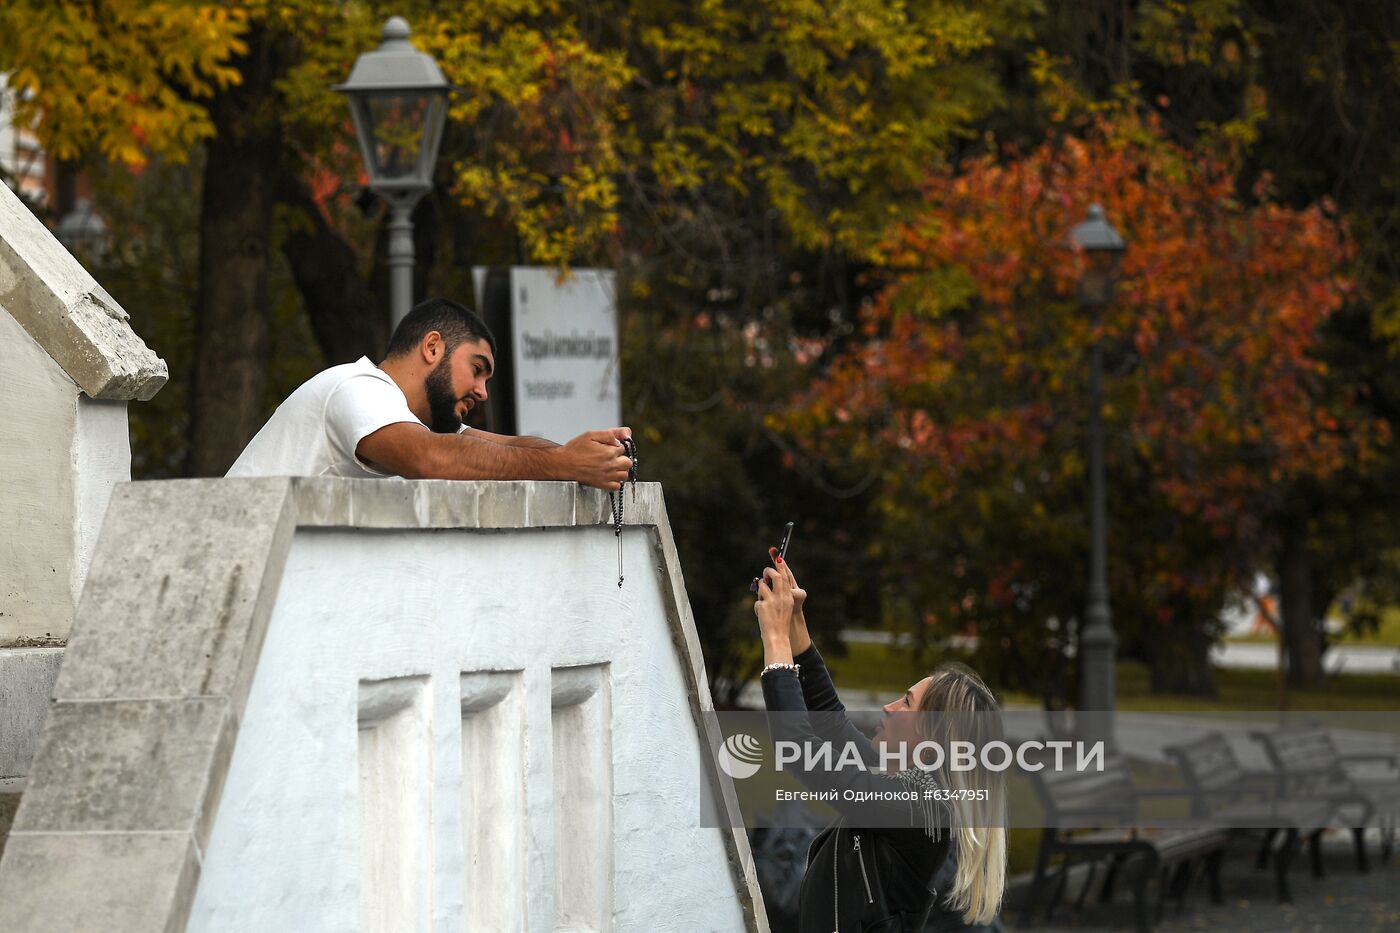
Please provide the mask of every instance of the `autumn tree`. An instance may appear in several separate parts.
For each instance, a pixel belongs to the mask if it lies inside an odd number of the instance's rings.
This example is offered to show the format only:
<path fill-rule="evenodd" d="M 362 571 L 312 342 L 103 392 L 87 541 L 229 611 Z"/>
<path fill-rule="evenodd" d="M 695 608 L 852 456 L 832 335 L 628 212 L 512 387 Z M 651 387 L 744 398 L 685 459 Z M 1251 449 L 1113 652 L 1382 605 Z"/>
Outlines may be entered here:
<path fill-rule="evenodd" d="M 609 2 L 586 9 L 564 3 L 346 4 L 305 0 L 282 4 L 47 4 L 18 0 L 1 12 L 0 68 L 12 69 L 50 149 L 134 166 L 193 155 L 198 174 L 178 173 L 180 194 L 196 203 L 197 273 L 189 288 L 154 284 L 132 251 L 115 279 L 158 298 L 193 293 L 195 313 L 171 326 L 197 359 L 172 361 L 189 383 L 189 473 L 220 473 L 277 400 L 275 391 L 306 358 L 307 331 L 328 363 L 382 348 L 385 320 L 375 201 L 367 198 L 343 100 L 332 92 L 390 12 L 408 17 L 420 48 L 433 53 L 462 93 L 454 99 L 434 191 L 415 215 L 418 289 L 470 294 L 466 270 L 479 263 L 601 263 L 619 268 L 627 333 L 624 364 L 625 411 L 650 444 L 647 478 L 667 481 L 692 589 L 712 670 L 738 686 L 747 672 L 747 628 L 729 583 L 748 580 L 762 531 L 801 512 L 810 530 L 801 550 L 815 572 L 844 564 L 851 546 L 821 532 L 824 515 L 859 541 L 849 502 L 784 478 L 779 496 L 763 489 L 780 475 L 783 451 L 762 419 L 792 389 L 793 361 L 745 366 L 753 325 L 776 347 L 792 334 L 843 333 L 867 289 L 860 278 L 886 225 L 903 210 L 922 178 L 1002 98 L 993 49 L 1027 29 L 1032 0 L 919 4 L 796 2 L 766 5 Z M 99 98 L 56 78 L 71 68 L 141 92 Z M 300 330 L 279 322 L 285 280 L 293 282 L 307 317 Z M 164 409 L 161 425 L 136 425 L 138 444 L 177 442 Z M 165 475 L 178 457 L 139 448 L 138 459 Z M 144 225 L 121 231 L 132 240 L 154 228 L 146 211 L 116 212 Z M 186 243 L 167 257 L 175 270 Z"/>
<path fill-rule="evenodd" d="M 821 249 L 868 246 L 919 174 L 973 118 L 997 104 L 997 85 L 981 54 L 1001 35 L 1019 31 L 1028 0 L 893 7 L 870 0 L 840 6 L 803 2 L 756 9 L 736 2 L 705 6 L 617 2 L 584 11 L 559 2 L 394 6 L 414 22 L 419 43 L 439 57 L 449 78 L 462 87 L 442 161 L 442 208 L 480 218 L 507 241 L 505 252 L 533 261 L 627 260 L 703 240 L 700 259 L 722 270 L 734 254 L 734 233 Z M 93 152 L 135 164 L 155 153 L 178 158 L 201 140 L 205 151 L 197 351 L 192 413 L 191 473 L 218 472 L 261 421 L 267 358 L 267 269 L 276 248 L 272 222 L 279 203 L 298 215 L 284 244 L 317 331 L 329 344 L 348 328 L 363 342 L 376 336 L 362 318 L 380 310 L 364 287 L 364 257 L 341 242 L 342 215 L 358 193 L 358 170 L 348 140 L 344 103 L 330 91 L 359 52 L 372 47 L 387 8 L 308 0 L 287 4 L 8 4 L 0 61 L 26 96 L 24 117 L 53 114 L 37 124 L 46 144 L 63 155 Z M 97 95 L 67 74 L 85 75 L 111 92 Z M 341 341 L 327 355 L 344 356 Z"/>
<path fill-rule="evenodd" d="M 1242 198 L 1226 160 L 1170 144 L 1157 120 L 1111 110 L 1078 133 L 1058 133 L 1024 155 L 990 153 L 930 179 L 919 218 L 897 226 L 884 248 L 897 275 L 863 320 L 868 340 L 839 358 L 782 425 L 814 449 L 853 452 L 881 469 L 879 549 L 889 568 L 886 614 L 938 637 L 977 633 L 982 663 L 1034 690 L 1048 662 L 1044 645 L 1082 612 L 1086 546 L 1084 511 L 1085 352 L 1098 339 L 1106 349 L 1111 588 L 1116 623 L 1128 651 L 1149 661 L 1157 688 L 1210 692 L 1208 650 L 1221 601 L 1270 548 L 1269 521 L 1294 478 L 1324 478 L 1370 457 L 1386 429 L 1319 395 L 1326 366 L 1314 356 L 1321 324 L 1341 307 L 1352 285 L 1343 273 L 1350 248 L 1344 229 L 1325 203 L 1297 211 L 1274 204 L 1263 187 Z M 1098 324 L 1086 317 L 1074 299 L 1079 263 L 1065 242 L 1068 229 L 1098 200 L 1130 242 L 1116 299 Z"/>
<path fill-rule="evenodd" d="M 1299 3 L 1216 1 L 1217 16 L 1197 19 L 1191 45 L 1181 45 L 1174 16 L 1160 17 L 1161 28 L 1143 46 L 1159 73 L 1180 87 L 1175 106 L 1196 112 L 1204 126 L 1237 126 L 1244 184 L 1266 175 L 1279 202 L 1297 206 L 1326 197 L 1346 219 L 1355 245 L 1345 270 L 1357 285 L 1347 304 L 1324 325 L 1318 352 L 1328 365 L 1327 391 L 1338 396 L 1357 393 L 1366 416 L 1383 419 L 1393 430 L 1400 422 L 1400 380 L 1393 365 L 1400 329 L 1400 168 L 1394 156 L 1400 144 L 1400 72 L 1395 68 L 1394 39 L 1400 32 L 1400 10 L 1393 2 L 1317 0 Z M 1328 641 L 1322 621 L 1344 593 L 1352 611 L 1341 613 L 1355 629 L 1375 619 L 1374 608 L 1400 597 L 1399 538 L 1394 517 L 1400 508 L 1400 462 L 1393 447 L 1360 469 L 1347 469 L 1321 480 L 1305 476 L 1291 484 L 1275 523 L 1279 545 L 1269 568 L 1279 583 L 1280 611 L 1290 684 L 1317 688 L 1323 681 L 1322 655 Z"/>
<path fill-rule="evenodd" d="M 1393 365 L 1400 309 L 1400 166 L 1394 158 L 1400 139 L 1400 73 L 1394 66 L 1394 37 L 1400 33 L 1400 7 L 1384 0 L 1280 2 L 1273 0 L 1136 0 L 1126 3 L 1093 0 L 1047 7 L 1031 38 L 1003 50 L 1010 106 L 992 121 L 1004 138 L 1032 139 L 1054 115 L 1129 96 L 1156 110 L 1172 138 L 1190 149 L 1202 144 L 1231 153 L 1243 198 L 1264 177 L 1275 201 L 1299 209 L 1326 197 L 1347 222 L 1354 244 L 1345 269 L 1356 285 L 1346 304 L 1323 324 L 1317 353 L 1328 363 L 1323 392 L 1336 398 L 1358 397 L 1367 415 L 1400 425 L 1400 380 Z M 1277 551 L 1260 557 L 1261 568 L 1277 581 L 1289 683 L 1316 688 L 1323 679 L 1324 616 L 1343 603 L 1352 609 L 1340 614 L 1357 630 L 1374 624 L 1376 607 L 1400 599 L 1400 544 L 1393 515 L 1400 509 L 1400 460 L 1392 453 L 1371 459 L 1365 467 L 1294 482 L 1283 497 L 1289 504 L 1274 515 Z"/>

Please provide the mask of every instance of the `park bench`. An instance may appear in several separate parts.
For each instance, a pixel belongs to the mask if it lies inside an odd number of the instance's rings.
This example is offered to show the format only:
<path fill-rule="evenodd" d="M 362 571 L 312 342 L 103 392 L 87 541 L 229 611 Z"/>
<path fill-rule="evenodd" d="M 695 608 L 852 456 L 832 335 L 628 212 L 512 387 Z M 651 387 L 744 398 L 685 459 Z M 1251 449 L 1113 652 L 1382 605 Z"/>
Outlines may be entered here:
<path fill-rule="evenodd" d="M 1279 782 L 1281 793 L 1294 796 L 1301 794 L 1315 796 L 1332 801 L 1352 832 L 1357 866 L 1362 873 L 1368 870 L 1364 839 L 1365 829 L 1374 819 L 1380 827 L 1380 857 L 1382 864 L 1388 862 L 1392 850 L 1397 818 L 1400 814 L 1400 761 L 1394 753 L 1374 752 L 1342 755 L 1337 748 L 1330 730 L 1324 725 L 1312 723 L 1251 733 L 1263 746 Z M 1382 777 L 1364 776 L 1348 767 L 1363 764 L 1387 765 L 1390 771 Z"/>
<path fill-rule="evenodd" d="M 1256 866 L 1263 869 L 1272 857 L 1277 895 L 1281 902 L 1292 901 L 1287 872 L 1303 838 L 1308 841 L 1313 876 L 1323 877 L 1320 847 L 1321 834 L 1336 807 L 1331 801 L 1313 797 L 1280 794 L 1275 772 L 1244 770 L 1224 734 L 1215 731 L 1192 741 L 1166 747 L 1165 751 L 1179 768 L 1192 801 L 1191 816 L 1202 823 L 1227 830 L 1231 835 L 1261 837 Z"/>
<path fill-rule="evenodd" d="M 1022 924 L 1032 923 L 1040 900 L 1047 894 L 1043 919 L 1049 920 L 1066 887 L 1071 865 L 1087 862 L 1088 872 L 1075 905 L 1081 907 L 1095 880 L 1099 864 L 1106 865 L 1106 875 L 1099 899 L 1109 902 L 1119 870 L 1130 870 L 1137 931 L 1145 933 L 1151 929 L 1153 915 L 1148 897 L 1151 881 L 1158 879 L 1155 916 L 1160 919 L 1167 895 L 1173 895 L 1180 907 L 1195 876 L 1204 869 L 1213 903 L 1221 903 L 1219 871 L 1228 835 L 1212 827 L 1166 828 L 1139 827 L 1141 802 L 1153 797 L 1184 796 L 1181 790 L 1136 788 L 1121 755 L 1106 755 L 1104 771 L 1072 772 L 1045 770 L 1031 773 L 1045 818 L 1035 870 L 1022 913 Z M 1058 856 L 1061 861 L 1051 889 L 1051 860 Z"/>

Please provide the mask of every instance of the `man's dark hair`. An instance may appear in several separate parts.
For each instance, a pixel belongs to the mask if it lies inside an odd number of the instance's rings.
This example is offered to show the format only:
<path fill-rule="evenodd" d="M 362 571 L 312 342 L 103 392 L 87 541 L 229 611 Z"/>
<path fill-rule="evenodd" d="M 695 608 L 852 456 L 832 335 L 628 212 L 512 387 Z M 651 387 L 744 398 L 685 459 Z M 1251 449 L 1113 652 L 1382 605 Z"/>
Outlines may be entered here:
<path fill-rule="evenodd" d="M 485 340 L 494 357 L 496 353 L 496 343 L 493 335 L 481 317 L 475 312 L 455 302 L 441 298 L 429 298 L 412 308 L 395 329 L 391 337 L 387 351 L 387 357 L 400 356 L 414 351 L 429 332 L 436 331 L 442 335 L 446 353 L 450 356 L 464 341 Z"/>

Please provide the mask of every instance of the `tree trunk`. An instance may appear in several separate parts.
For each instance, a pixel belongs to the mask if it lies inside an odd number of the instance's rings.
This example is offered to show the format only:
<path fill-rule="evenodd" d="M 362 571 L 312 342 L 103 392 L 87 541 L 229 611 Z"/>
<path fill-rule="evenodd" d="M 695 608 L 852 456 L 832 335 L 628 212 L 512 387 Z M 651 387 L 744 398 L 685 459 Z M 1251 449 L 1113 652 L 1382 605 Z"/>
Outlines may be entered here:
<path fill-rule="evenodd" d="M 389 339 L 388 272 L 386 262 L 387 226 L 381 223 L 374 247 L 376 251 L 368 284 L 361 277 L 355 252 L 329 222 L 306 185 L 290 168 L 284 168 L 279 191 L 281 202 L 301 215 L 283 243 L 283 253 L 290 265 L 314 333 L 329 364 L 336 365 L 366 356 L 375 361 L 382 359 Z M 427 280 L 436 256 L 440 225 L 437 203 L 429 196 L 420 201 L 413 213 L 415 251 L 414 292 L 416 301 L 426 297 Z M 470 303 L 468 296 L 449 296 Z"/>
<path fill-rule="evenodd" d="M 1217 685 L 1209 654 L 1214 640 L 1189 618 L 1189 610 L 1181 619 L 1180 630 L 1167 637 L 1160 637 L 1152 644 L 1149 659 L 1151 692 L 1206 697 L 1217 696 Z"/>
<path fill-rule="evenodd" d="M 374 294 L 360 275 L 355 253 L 329 222 L 313 198 L 307 185 L 289 169 L 284 169 L 280 191 L 281 201 L 301 214 L 283 242 L 283 253 L 290 265 L 314 334 L 329 364 L 334 365 L 353 361 L 364 355 L 377 362 L 383 358 L 388 339 L 388 313 L 382 299 Z"/>
<path fill-rule="evenodd" d="M 279 164 L 283 142 L 274 83 L 285 71 L 294 50 L 289 42 L 255 31 L 249 37 L 247 55 L 238 62 L 243 83 L 220 93 L 209 105 L 217 135 L 208 142 L 200 220 L 199 285 L 196 306 L 196 350 L 190 399 L 191 433 L 186 473 L 191 476 L 222 476 L 263 422 L 269 350 L 270 315 L 268 270 Z"/>
<path fill-rule="evenodd" d="M 1322 632 L 1315 610 L 1311 563 L 1307 551 L 1304 529 L 1300 523 L 1294 523 L 1285 529 L 1278 564 L 1280 625 L 1288 662 L 1287 683 L 1292 688 L 1317 689 L 1323 685 L 1324 675 L 1322 664 Z"/>

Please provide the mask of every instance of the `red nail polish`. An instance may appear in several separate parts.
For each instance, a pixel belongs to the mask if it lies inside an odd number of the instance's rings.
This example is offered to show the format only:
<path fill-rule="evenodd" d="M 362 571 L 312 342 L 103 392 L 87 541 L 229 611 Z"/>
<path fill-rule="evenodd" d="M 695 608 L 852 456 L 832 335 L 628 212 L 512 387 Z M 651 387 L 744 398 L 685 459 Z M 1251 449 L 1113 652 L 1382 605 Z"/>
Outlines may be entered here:
<path fill-rule="evenodd" d="M 783 558 L 780 556 L 776 558 L 776 562 L 777 564 L 781 564 L 784 562 Z"/>

